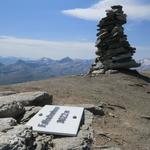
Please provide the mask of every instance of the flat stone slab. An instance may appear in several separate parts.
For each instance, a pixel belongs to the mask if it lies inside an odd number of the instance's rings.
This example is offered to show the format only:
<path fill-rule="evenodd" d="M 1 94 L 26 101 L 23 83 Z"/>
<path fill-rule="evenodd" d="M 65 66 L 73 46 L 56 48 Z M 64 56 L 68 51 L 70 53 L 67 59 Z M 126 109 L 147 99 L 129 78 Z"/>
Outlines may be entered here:
<path fill-rule="evenodd" d="M 48 105 L 52 104 L 52 95 L 50 95 L 46 92 L 38 91 L 36 92 L 27 92 L 15 94 L 7 96 L 4 96 L 0 97 L 0 106 L 4 104 L 6 104 L 14 102 L 20 102 L 22 105 L 27 106 L 41 106 Z"/>

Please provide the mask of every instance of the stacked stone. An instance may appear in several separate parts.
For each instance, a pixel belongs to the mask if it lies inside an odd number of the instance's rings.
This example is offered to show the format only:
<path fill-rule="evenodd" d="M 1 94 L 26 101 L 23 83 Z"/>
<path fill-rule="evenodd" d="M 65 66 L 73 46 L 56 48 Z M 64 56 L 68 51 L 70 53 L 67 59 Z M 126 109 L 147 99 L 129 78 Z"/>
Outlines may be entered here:
<path fill-rule="evenodd" d="M 124 34 L 124 28 L 122 27 L 127 21 L 127 15 L 123 13 L 122 6 L 118 5 L 110 7 L 113 9 L 106 11 L 107 15 L 104 19 L 103 17 L 102 19 L 97 26 L 98 26 L 98 29 L 96 45 L 97 48 L 96 55 L 99 55 L 98 56 L 95 61 L 95 62 L 92 67 L 92 71 L 96 70 L 100 70 L 104 71 L 104 72 L 108 70 L 112 70 L 127 69 L 140 66 L 140 64 L 137 64 L 132 58 L 132 57 L 135 52 L 136 48 L 131 47 L 128 41 L 127 40 L 127 35 Z"/>

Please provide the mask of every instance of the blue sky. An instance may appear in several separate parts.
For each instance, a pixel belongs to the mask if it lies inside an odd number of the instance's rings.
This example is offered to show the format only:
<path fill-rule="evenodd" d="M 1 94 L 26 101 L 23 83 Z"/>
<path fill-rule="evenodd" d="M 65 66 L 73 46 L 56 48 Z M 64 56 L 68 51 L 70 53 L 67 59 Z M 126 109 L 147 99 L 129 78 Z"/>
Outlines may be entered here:
<path fill-rule="evenodd" d="M 83 58 L 87 59 L 95 57 L 95 52 L 94 43 L 96 39 L 96 26 L 99 19 L 105 16 L 105 9 L 109 9 L 110 6 L 118 3 L 124 5 L 124 9 L 128 16 L 129 21 L 127 25 L 125 25 L 126 34 L 128 35 L 128 39 L 132 46 L 137 47 L 137 52 L 135 56 L 137 59 L 150 57 L 150 1 L 148 0 L 20 0 L 12 0 L 14 1 L 6 0 L 0 0 L 0 56 L 12 56 L 36 58 L 45 57 L 50 57 L 55 59 L 59 59 L 68 56 L 74 58 Z"/>

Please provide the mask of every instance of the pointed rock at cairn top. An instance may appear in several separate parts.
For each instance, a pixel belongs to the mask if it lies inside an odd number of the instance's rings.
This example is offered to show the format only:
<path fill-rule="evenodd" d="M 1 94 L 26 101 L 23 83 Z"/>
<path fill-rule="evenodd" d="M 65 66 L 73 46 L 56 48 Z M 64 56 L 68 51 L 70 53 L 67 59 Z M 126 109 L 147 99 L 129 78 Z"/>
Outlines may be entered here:
<path fill-rule="evenodd" d="M 127 39 L 127 35 L 124 34 L 124 30 L 123 25 L 126 24 L 127 20 L 127 15 L 125 14 L 124 13 L 122 9 L 123 7 L 120 5 L 114 5 L 116 6 L 112 6 L 110 10 L 106 10 L 106 17 L 102 18 L 97 26 L 98 26 L 98 29 L 96 45 L 97 48 L 96 55 L 99 56 L 95 59 L 95 63 L 93 64 L 90 72 L 92 72 L 96 71 L 104 73 L 109 70 L 113 70 L 128 69 L 138 67 L 141 65 L 137 63 L 136 63 L 134 59 L 132 57 L 135 52 L 136 48 L 131 47 Z"/>

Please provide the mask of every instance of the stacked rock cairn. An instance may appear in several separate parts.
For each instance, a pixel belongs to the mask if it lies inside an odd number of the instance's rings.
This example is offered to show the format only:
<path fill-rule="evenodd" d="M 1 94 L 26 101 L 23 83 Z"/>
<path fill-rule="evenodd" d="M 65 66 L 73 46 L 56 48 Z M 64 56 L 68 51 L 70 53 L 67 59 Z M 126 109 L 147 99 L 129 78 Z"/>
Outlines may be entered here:
<path fill-rule="evenodd" d="M 109 70 L 115 70 L 128 69 L 138 67 L 141 65 L 137 63 L 136 63 L 134 59 L 132 57 L 135 52 L 136 48 L 131 47 L 128 41 L 127 40 L 127 35 L 124 34 L 124 28 L 122 27 L 127 21 L 127 15 L 123 13 L 122 6 L 118 5 L 117 5 L 110 7 L 113 9 L 109 10 L 106 10 L 107 17 L 103 18 L 102 18 L 98 25 L 98 29 L 96 45 L 97 49 L 96 54 L 98 56 L 95 60 L 95 62 L 92 66 L 90 73 L 94 73 L 95 72 L 100 73 L 104 73 Z"/>

